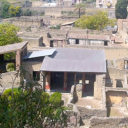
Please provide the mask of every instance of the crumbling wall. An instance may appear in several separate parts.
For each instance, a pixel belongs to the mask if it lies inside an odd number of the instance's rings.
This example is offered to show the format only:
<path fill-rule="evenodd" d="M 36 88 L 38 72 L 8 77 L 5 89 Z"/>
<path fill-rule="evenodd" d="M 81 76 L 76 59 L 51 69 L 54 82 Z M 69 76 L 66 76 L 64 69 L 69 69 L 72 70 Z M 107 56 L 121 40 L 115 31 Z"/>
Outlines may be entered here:
<path fill-rule="evenodd" d="M 106 103 L 108 107 L 114 107 L 112 106 L 121 107 L 127 107 L 128 98 L 127 91 L 118 91 L 114 90 L 116 91 L 107 91 L 106 94 Z"/>
<path fill-rule="evenodd" d="M 8 89 L 6 88 L 11 88 L 12 86 L 15 87 L 19 87 L 20 85 L 20 78 L 19 74 L 15 71 L 11 71 L 13 72 L 8 72 L 0 74 L 0 85 L 2 85 L 2 87 L 0 87 L 2 91 L 3 88 Z"/>
<path fill-rule="evenodd" d="M 94 97 L 97 99 L 102 100 L 103 92 L 103 86 L 105 86 L 105 82 L 104 81 L 105 75 L 103 74 L 97 74 L 96 76 L 96 80 L 94 84 Z"/>
<path fill-rule="evenodd" d="M 106 59 L 109 60 L 118 60 L 116 59 L 126 58 L 128 56 L 128 52 L 127 48 L 122 46 L 118 47 L 119 46 L 88 46 L 74 45 L 66 45 L 66 47 L 81 48 L 93 49 L 104 50 L 105 51 Z"/>
<path fill-rule="evenodd" d="M 106 117 L 107 115 L 107 110 L 105 109 L 91 109 L 79 106 L 77 106 L 78 109 L 80 113 L 81 118 L 84 120 L 85 119 L 89 119 L 94 116 L 101 117 Z"/>
<path fill-rule="evenodd" d="M 112 118 L 108 117 L 110 118 L 106 117 L 92 117 L 90 121 L 90 127 L 88 128 L 128 128 L 128 118 L 126 117 L 122 118 L 114 117 L 116 118 L 112 117 L 114 118 L 110 117 Z"/>
<path fill-rule="evenodd" d="M 25 78 L 26 76 L 26 79 L 31 80 L 33 77 L 33 71 L 40 71 L 40 69 L 42 64 L 43 58 L 42 61 L 24 61 L 22 65 L 24 70 L 25 70 L 26 74 Z"/>
<path fill-rule="evenodd" d="M 108 71 L 106 79 L 106 86 L 108 86 L 109 87 L 111 83 L 111 86 L 115 88 L 118 87 L 127 88 L 127 82 L 128 74 L 126 70 L 122 70 L 115 68 L 108 68 Z"/>
<path fill-rule="evenodd" d="M 36 47 L 39 48 L 37 47 L 42 47 L 43 45 L 43 37 L 39 36 L 41 37 L 36 37 L 32 36 L 34 37 L 31 37 L 27 36 L 29 37 L 23 36 L 21 37 L 24 41 L 28 41 L 28 45 L 27 46 L 28 50 L 32 50 L 31 49 Z"/>
<path fill-rule="evenodd" d="M 15 25 L 21 28 L 22 28 L 37 27 L 38 28 L 42 26 L 43 24 L 43 19 L 41 17 L 33 16 L 35 17 L 24 16 L 26 17 L 23 16 L 21 17 L 11 18 L 3 20 L 3 22 L 7 22 Z"/>

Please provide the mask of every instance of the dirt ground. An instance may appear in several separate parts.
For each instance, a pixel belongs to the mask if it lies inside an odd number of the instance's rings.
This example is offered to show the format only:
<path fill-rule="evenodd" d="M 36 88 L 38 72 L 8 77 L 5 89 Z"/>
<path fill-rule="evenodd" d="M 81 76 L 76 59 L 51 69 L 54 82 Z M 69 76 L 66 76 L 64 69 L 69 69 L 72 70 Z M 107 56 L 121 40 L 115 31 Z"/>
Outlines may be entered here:
<path fill-rule="evenodd" d="M 97 100 L 93 97 L 84 97 L 80 99 L 79 99 L 77 103 L 76 104 L 76 105 L 89 108 L 92 109 L 90 108 L 95 109 L 102 109 L 102 104 L 100 100 Z"/>

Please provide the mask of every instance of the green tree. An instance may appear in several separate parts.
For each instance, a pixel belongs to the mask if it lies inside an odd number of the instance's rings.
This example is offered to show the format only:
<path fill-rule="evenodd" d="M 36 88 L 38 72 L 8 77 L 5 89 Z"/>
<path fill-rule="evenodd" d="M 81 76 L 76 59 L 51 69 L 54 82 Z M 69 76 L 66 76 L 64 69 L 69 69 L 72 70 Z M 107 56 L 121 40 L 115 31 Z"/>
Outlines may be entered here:
<path fill-rule="evenodd" d="M 59 124 L 58 128 L 61 128 L 65 126 L 67 121 L 67 116 L 65 112 L 66 109 L 65 108 L 61 103 L 61 94 L 59 93 L 53 93 L 51 96 L 47 93 L 42 91 L 44 90 L 37 88 L 36 83 L 29 83 L 24 87 L 9 89 L 4 92 L 0 97 L 0 127 L 3 128 L 25 128 L 23 127 L 30 128 L 38 128 L 55 127 L 56 124 Z"/>
<path fill-rule="evenodd" d="M 6 23 L 2 24 L 0 24 L 0 46 L 6 45 L 9 44 L 18 43 L 22 41 L 17 35 L 17 33 L 19 29 L 19 28 L 14 25 Z"/>
<path fill-rule="evenodd" d="M 126 19 L 127 17 L 127 10 L 128 0 L 118 0 L 115 7 L 115 14 L 117 19 Z"/>
<path fill-rule="evenodd" d="M 17 17 L 21 16 L 22 11 L 20 6 L 14 7 L 12 4 L 9 8 L 9 13 L 10 17 Z"/>
<path fill-rule="evenodd" d="M 107 13 L 102 11 L 98 11 L 95 15 L 89 16 L 87 16 L 85 15 L 80 18 L 75 22 L 75 26 L 78 27 L 83 28 L 81 29 L 86 29 L 101 30 L 105 28 L 105 27 L 109 25 L 114 26 L 115 22 L 115 20 L 109 19 Z"/>
<path fill-rule="evenodd" d="M 1 17 L 4 18 L 9 18 L 10 17 L 9 12 L 10 3 L 6 2 L 7 1 L 2 1 L 1 4 Z"/>

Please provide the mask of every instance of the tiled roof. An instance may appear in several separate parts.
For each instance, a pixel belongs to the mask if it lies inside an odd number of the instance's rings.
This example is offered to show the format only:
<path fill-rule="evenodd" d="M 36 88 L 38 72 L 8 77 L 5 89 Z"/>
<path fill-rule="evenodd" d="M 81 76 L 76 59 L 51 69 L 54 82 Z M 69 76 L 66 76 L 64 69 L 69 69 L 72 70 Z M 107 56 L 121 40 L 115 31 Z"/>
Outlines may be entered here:
<path fill-rule="evenodd" d="M 62 72 L 87 72 L 102 73 L 106 73 L 106 61 L 105 54 L 103 50 L 95 50 L 80 48 L 59 48 L 54 52 L 55 53 L 50 56 L 45 57 L 41 67 L 41 71 L 45 71 Z"/>
<path fill-rule="evenodd" d="M 108 35 L 104 35 L 92 34 L 82 33 L 84 32 L 80 33 L 81 32 L 77 33 L 70 33 L 68 34 L 68 38 L 79 39 L 86 39 L 99 40 L 110 40 L 110 37 Z"/>

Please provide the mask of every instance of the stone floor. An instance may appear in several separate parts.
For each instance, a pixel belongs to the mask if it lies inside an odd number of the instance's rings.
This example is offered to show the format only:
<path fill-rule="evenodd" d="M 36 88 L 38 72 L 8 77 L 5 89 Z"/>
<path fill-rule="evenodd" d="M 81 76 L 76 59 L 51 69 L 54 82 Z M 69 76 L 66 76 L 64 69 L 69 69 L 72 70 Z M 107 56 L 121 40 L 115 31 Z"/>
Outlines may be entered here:
<path fill-rule="evenodd" d="M 126 108 L 122 107 L 110 107 L 112 108 L 107 108 L 108 112 L 108 116 L 111 117 L 128 117 L 128 110 Z"/>
<path fill-rule="evenodd" d="M 102 104 L 100 100 L 97 100 L 93 97 L 84 97 L 80 99 L 79 99 L 77 103 L 75 104 L 82 107 L 90 108 L 91 110 L 91 108 L 94 109 L 102 109 Z"/>

